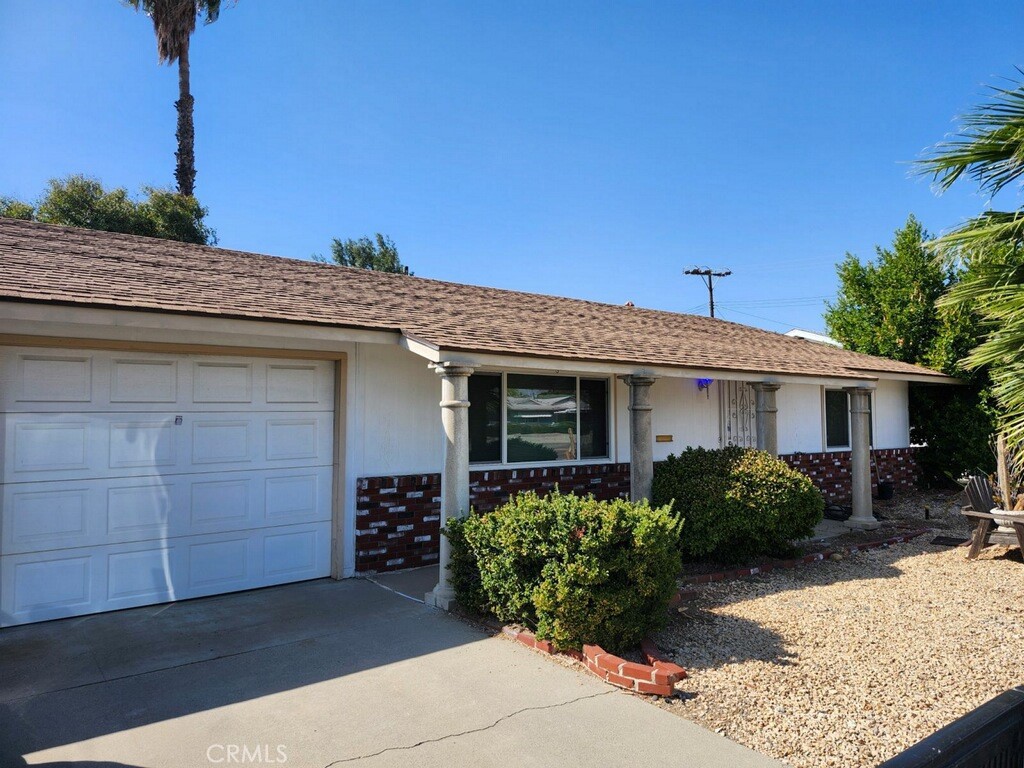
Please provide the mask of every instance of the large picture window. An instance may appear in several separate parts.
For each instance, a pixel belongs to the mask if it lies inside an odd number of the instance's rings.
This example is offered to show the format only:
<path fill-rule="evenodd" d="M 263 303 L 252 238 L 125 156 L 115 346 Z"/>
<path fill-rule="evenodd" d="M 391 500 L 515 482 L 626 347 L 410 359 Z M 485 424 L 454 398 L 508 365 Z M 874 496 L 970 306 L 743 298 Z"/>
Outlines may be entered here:
<path fill-rule="evenodd" d="M 499 374 L 479 373 L 471 376 L 469 386 L 470 462 L 477 463 L 564 462 L 609 457 L 609 380 L 576 377 L 527 374 Z"/>
<path fill-rule="evenodd" d="M 851 448 L 851 421 L 849 401 L 849 394 L 843 390 L 826 389 L 824 393 L 824 417 L 825 445 L 827 450 L 842 450 Z M 869 417 L 869 441 L 873 446 L 873 412 Z M 869 410 L 873 409 L 873 397 L 869 397 Z"/>

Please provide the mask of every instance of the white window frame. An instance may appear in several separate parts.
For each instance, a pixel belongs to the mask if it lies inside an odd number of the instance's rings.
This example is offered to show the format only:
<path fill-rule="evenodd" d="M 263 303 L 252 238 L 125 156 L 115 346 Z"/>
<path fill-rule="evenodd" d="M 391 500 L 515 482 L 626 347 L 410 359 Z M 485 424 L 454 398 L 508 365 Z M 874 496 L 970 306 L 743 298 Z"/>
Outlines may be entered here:
<path fill-rule="evenodd" d="M 615 430 L 615 403 L 616 393 L 614 380 L 607 375 L 564 372 L 550 372 L 494 370 L 478 370 L 474 375 L 500 375 L 501 415 L 500 420 L 501 457 L 499 462 L 490 461 L 470 462 L 470 467 L 475 471 L 493 469 L 609 464 L 614 463 L 616 439 Z M 507 456 L 508 427 L 507 420 L 507 379 L 510 374 L 514 375 L 558 377 L 572 377 L 575 381 L 575 394 L 577 405 L 575 434 L 577 458 L 572 460 L 566 459 L 557 459 L 546 461 L 509 462 Z M 605 382 L 607 394 L 606 427 L 608 438 L 607 455 L 602 457 L 580 457 L 582 438 L 581 434 L 580 379 L 585 379 Z"/>
<path fill-rule="evenodd" d="M 853 447 L 849 444 L 842 446 L 828 446 L 826 399 L 826 392 L 833 391 L 843 392 L 846 396 L 846 413 L 848 433 L 852 442 L 852 417 L 850 411 L 850 393 L 841 387 L 822 386 L 820 392 L 822 452 L 829 453 L 851 451 Z M 875 403 L 875 391 L 869 391 L 870 429 L 871 443 L 869 447 L 873 448 L 873 441 L 876 430 L 875 416 L 876 412 Z"/>

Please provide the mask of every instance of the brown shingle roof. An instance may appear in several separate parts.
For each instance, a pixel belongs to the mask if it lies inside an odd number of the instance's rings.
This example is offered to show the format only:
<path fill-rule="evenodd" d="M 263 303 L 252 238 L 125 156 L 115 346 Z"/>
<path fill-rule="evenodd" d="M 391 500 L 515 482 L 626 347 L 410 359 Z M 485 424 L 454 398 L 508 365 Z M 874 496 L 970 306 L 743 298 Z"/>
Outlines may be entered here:
<path fill-rule="evenodd" d="M 440 349 L 631 364 L 849 378 L 870 377 L 876 373 L 947 378 L 925 368 L 860 354 L 717 319 L 550 296 L 494 289 L 112 233 L 0 219 L 0 298 L 207 315 L 398 331 Z"/>

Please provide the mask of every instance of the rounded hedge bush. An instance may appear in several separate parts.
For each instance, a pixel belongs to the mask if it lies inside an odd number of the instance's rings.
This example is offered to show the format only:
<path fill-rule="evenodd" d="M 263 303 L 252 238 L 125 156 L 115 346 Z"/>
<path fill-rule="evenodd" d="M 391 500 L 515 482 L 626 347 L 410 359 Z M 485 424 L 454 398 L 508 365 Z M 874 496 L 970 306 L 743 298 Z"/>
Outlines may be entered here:
<path fill-rule="evenodd" d="M 679 455 L 672 455 L 656 466 L 651 499 L 655 505 L 673 503 L 686 522 L 680 538 L 680 547 L 686 559 L 713 559 L 722 562 L 739 562 L 763 555 L 781 555 L 792 551 L 792 542 L 811 536 L 815 526 L 822 518 L 824 500 L 809 478 L 766 452 L 734 447 L 719 449 L 690 448 Z"/>
<path fill-rule="evenodd" d="M 658 507 L 621 500 L 605 501 L 555 491 L 543 498 L 532 492 L 522 493 L 490 513 L 449 522 L 445 529 L 451 548 L 450 573 L 459 603 L 470 610 L 493 614 L 502 621 L 523 624 L 562 650 L 594 643 L 612 651 L 634 647 L 642 638 L 663 625 L 681 564 L 678 545 L 681 522 L 668 505 Z"/>

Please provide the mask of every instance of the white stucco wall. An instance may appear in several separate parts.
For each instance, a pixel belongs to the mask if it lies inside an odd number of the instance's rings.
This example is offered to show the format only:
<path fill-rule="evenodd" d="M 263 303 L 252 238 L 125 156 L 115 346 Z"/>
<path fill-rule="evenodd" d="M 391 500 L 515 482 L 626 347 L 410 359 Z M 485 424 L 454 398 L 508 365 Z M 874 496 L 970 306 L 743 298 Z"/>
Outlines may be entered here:
<path fill-rule="evenodd" d="M 443 461 L 443 435 L 439 405 L 441 388 L 439 375 L 429 369 L 426 360 L 396 346 L 373 344 L 358 344 L 354 364 L 355 401 L 352 408 L 358 425 L 351 457 L 359 468 L 359 477 L 440 471 Z"/>
<path fill-rule="evenodd" d="M 687 378 L 679 379 L 664 378 L 658 380 L 652 388 L 652 422 L 654 435 L 672 435 L 672 443 L 654 443 L 654 461 L 661 461 L 671 453 L 677 453 L 689 447 L 720 447 L 720 407 L 718 382 L 713 383 L 707 391 L 698 390 L 696 380 Z"/>
<path fill-rule="evenodd" d="M 776 394 L 779 453 L 784 454 L 800 452 L 810 453 L 823 451 L 822 391 L 820 386 L 807 384 L 784 384 Z"/>
<path fill-rule="evenodd" d="M 874 434 L 874 448 L 900 448 L 909 446 L 908 382 L 881 380 L 878 384 L 873 400 Z"/>
<path fill-rule="evenodd" d="M 350 362 L 350 472 L 358 476 L 397 475 L 440 471 L 443 460 L 439 402 L 440 380 L 423 359 L 394 345 L 357 344 Z M 716 447 L 720 446 L 720 420 L 719 381 L 713 383 L 708 393 L 699 390 L 693 378 L 661 378 L 656 381 L 651 390 L 653 434 L 673 436 L 671 442 L 654 442 L 654 457 L 657 462 L 690 446 Z M 784 384 L 777 393 L 780 453 L 823 451 L 822 404 L 821 386 L 811 384 Z M 875 447 L 882 448 L 908 447 L 907 382 L 881 381 L 874 396 Z M 612 461 L 629 462 L 629 435 L 628 388 L 620 380 L 612 379 Z M 564 371 L 586 375 L 586 371 Z"/>

